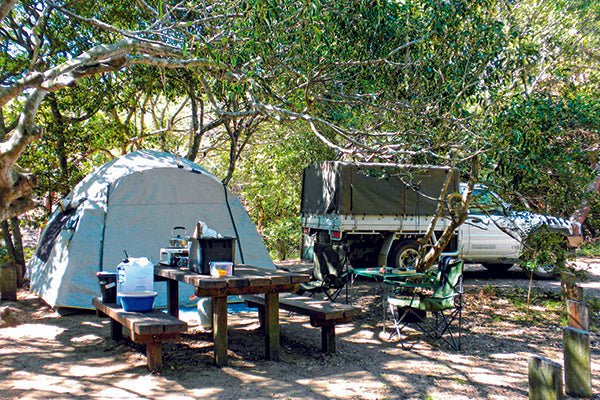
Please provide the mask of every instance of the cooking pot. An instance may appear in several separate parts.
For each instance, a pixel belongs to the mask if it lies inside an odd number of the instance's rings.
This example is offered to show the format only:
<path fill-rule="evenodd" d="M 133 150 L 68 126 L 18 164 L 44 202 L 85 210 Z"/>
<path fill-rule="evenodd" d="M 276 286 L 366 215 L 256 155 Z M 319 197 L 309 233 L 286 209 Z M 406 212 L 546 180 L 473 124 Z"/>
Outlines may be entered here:
<path fill-rule="evenodd" d="M 169 241 L 169 247 L 182 248 L 187 248 L 188 239 L 186 236 L 186 228 L 182 226 L 177 226 L 172 229 L 171 237 Z"/>

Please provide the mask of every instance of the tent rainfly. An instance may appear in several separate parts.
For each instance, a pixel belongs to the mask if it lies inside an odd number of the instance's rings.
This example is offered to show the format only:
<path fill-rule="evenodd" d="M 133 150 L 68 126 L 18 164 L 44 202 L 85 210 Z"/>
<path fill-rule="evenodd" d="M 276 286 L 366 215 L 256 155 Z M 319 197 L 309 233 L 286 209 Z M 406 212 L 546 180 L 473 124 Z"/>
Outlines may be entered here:
<path fill-rule="evenodd" d="M 124 156 L 107 163 L 81 181 L 54 212 L 41 236 L 37 250 L 29 265 L 30 288 L 52 307 L 60 307 L 92 309 L 91 300 L 100 294 L 96 271 L 114 271 L 126 252 L 131 257 L 147 257 L 158 262 L 161 247 L 167 247 L 173 226 L 184 226 L 189 235 L 198 221 L 203 221 L 210 228 L 224 236 L 236 238 L 235 262 L 249 264 L 274 270 L 274 265 L 254 225 L 239 200 L 227 190 L 219 180 L 194 163 L 167 153 L 151 151 L 139 151 Z M 180 304 L 189 304 L 193 288 L 189 285 L 180 283 Z M 154 304 L 162 307 L 165 303 L 165 290 L 155 283 L 159 296 Z"/>

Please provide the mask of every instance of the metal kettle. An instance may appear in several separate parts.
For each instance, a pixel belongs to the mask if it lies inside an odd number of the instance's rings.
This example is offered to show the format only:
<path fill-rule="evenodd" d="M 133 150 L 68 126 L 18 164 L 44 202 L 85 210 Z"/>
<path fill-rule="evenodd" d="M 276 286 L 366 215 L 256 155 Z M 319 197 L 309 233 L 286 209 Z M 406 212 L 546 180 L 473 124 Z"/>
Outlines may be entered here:
<path fill-rule="evenodd" d="M 172 229 L 171 237 L 169 241 L 169 247 L 178 248 L 187 248 L 188 240 L 186 233 L 186 228 L 182 226 L 177 226 Z"/>

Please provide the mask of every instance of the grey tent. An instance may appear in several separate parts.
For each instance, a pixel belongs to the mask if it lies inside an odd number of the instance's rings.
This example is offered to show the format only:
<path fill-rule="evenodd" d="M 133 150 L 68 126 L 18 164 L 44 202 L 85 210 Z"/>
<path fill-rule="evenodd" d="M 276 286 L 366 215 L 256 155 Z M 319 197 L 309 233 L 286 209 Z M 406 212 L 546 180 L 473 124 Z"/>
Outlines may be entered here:
<path fill-rule="evenodd" d="M 100 293 L 96 271 L 113 271 L 124 256 L 125 249 L 130 257 L 147 257 L 157 262 L 161 247 L 167 247 L 173 226 L 184 226 L 190 234 L 199 219 L 210 228 L 225 236 L 237 238 L 236 262 L 272 269 L 274 265 L 255 227 L 239 200 L 229 192 L 219 180 L 194 163 L 167 153 L 151 151 L 138 151 L 111 161 L 83 179 L 63 201 L 51 217 L 40 239 L 39 245 L 29 267 L 31 289 L 52 307 L 92 308 L 91 300 Z M 180 284 L 180 304 L 185 304 L 193 292 L 190 285 Z M 157 305 L 165 305 L 164 290 L 156 284 L 159 294 Z"/>

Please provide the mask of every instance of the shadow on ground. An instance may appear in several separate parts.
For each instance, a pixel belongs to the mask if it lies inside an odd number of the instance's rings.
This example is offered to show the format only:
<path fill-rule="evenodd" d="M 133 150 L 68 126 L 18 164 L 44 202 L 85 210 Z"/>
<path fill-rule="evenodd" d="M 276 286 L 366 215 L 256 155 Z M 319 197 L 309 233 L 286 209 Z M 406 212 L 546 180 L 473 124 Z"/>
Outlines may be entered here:
<path fill-rule="evenodd" d="M 445 346 L 419 341 L 411 351 L 402 350 L 397 341 L 390 341 L 382 331 L 382 297 L 377 283 L 358 279 L 350 291 L 351 301 L 362 308 L 363 314 L 351 323 L 337 328 L 337 353 L 333 355 L 320 354 L 320 329 L 311 327 L 307 318 L 281 312 L 281 362 L 273 362 L 264 360 L 264 341 L 258 329 L 257 315 L 251 311 L 230 316 L 229 347 L 229 365 L 220 369 L 212 365 L 213 349 L 210 333 L 194 327 L 177 342 L 165 345 L 164 370 L 158 375 L 146 371 L 143 348 L 128 341 L 116 343 L 109 339 L 109 322 L 90 313 L 59 317 L 28 292 L 21 292 L 19 303 L 1 303 L 14 316 L 11 325 L 0 328 L 0 399 L 122 398 L 135 399 L 196 399 L 280 398 L 287 399 L 444 399 L 489 398 L 527 398 L 527 360 L 530 355 L 543 355 L 558 362 L 562 360 L 560 313 L 540 322 L 529 322 L 510 301 L 489 293 L 489 287 L 505 288 L 518 287 L 529 282 L 518 269 L 511 270 L 504 276 L 490 277 L 481 267 L 469 266 L 464 274 L 467 290 L 464 318 L 463 350 L 459 353 Z M 593 360 L 594 387 L 600 383 L 599 347 L 594 331 Z M 555 290 L 549 281 L 549 290 Z"/>

